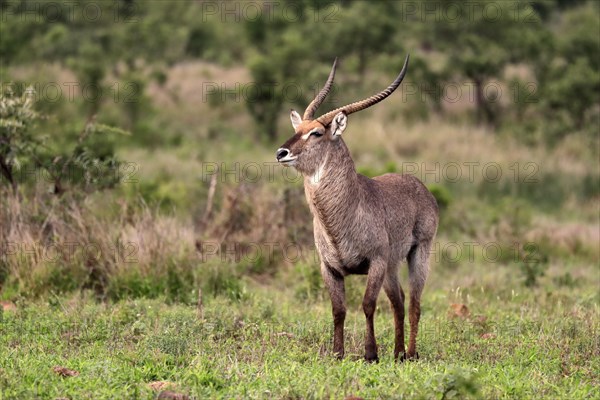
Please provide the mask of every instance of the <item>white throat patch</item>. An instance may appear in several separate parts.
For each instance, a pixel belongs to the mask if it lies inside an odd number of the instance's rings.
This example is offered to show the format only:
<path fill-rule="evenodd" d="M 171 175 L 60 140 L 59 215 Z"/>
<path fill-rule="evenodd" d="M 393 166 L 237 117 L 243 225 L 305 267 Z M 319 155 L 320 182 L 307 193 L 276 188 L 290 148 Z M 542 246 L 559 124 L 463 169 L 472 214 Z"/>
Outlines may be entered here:
<path fill-rule="evenodd" d="M 310 178 L 310 183 L 313 185 L 318 185 L 323 178 L 324 176 L 325 167 L 327 163 L 328 159 L 328 157 L 326 157 L 325 161 L 321 164 L 317 170 Z"/>

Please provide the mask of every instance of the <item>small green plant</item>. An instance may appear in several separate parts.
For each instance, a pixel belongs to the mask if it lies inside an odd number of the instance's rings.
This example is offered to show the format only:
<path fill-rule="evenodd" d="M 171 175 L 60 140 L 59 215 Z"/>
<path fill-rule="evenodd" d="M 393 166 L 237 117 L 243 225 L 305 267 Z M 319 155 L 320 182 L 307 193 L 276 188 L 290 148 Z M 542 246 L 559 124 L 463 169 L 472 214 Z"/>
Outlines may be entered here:
<path fill-rule="evenodd" d="M 574 278 L 570 272 L 567 272 L 559 276 L 553 278 L 553 281 L 557 286 L 562 287 L 574 288 L 580 285 L 580 281 L 578 278 Z"/>
<path fill-rule="evenodd" d="M 527 243 L 522 246 L 523 253 L 518 264 L 521 272 L 524 279 L 523 284 L 527 287 L 532 287 L 537 286 L 539 278 L 545 275 L 545 272 L 548 267 L 548 257 L 544 254 L 540 254 L 539 247 L 536 243 Z"/>
<path fill-rule="evenodd" d="M 302 262 L 295 265 L 296 276 L 299 278 L 299 283 L 296 292 L 296 298 L 303 300 L 315 300 L 323 289 L 321 276 L 319 266 L 309 262 Z"/>
<path fill-rule="evenodd" d="M 199 273 L 200 284 L 203 288 L 203 292 L 214 297 L 221 295 L 228 297 L 231 301 L 239 301 L 247 298 L 246 290 L 240 278 L 237 268 L 237 264 L 211 262 L 202 266 Z"/>
<path fill-rule="evenodd" d="M 433 376 L 430 383 L 435 392 L 441 395 L 439 398 L 440 400 L 455 399 L 476 398 L 479 390 L 479 385 L 477 384 L 475 374 L 471 371 L 460 368 L 449 368 L 444 373 Z"/>

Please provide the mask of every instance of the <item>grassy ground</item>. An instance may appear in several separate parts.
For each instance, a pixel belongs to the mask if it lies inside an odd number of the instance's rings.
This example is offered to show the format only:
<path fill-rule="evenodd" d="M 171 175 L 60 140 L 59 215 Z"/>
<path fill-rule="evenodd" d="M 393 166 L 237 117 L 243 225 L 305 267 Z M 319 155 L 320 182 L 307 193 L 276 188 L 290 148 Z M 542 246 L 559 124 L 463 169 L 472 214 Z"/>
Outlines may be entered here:
<path fill-rule="evenodd" d="M 367 398 L 600 398 L 600 365 L 598 296 L 593 278 L 576 291 L 566 288 L 509 289 L 507 278 L 499 279 L 499 284 L 450 289 L 449 279 L 437 277 L 425 294 L 419 346 L 420 361 L 397 364 L 393 361 L 393 322 L 387 301 L 381 295 L 376 320 L 376 331 L 381 361 L 374 366 L 362 362 L 364 318 L 359 308 L 362 277 L 351 277 L 349 283 L 350 313 L 346 323 L 347 358 L 340 362 L 331 357 L 331 321 L 328 298 L 321 292 L 309 299 L 290 289 L 277 290 L 249 281 L 244 284 L 241 296 L 205 296 L 201 315 L 194 305 L 167 305 L 164 299 L 125 301 L 114 304 L 98 303 L 84 295 L 68 298 L 54 297 L 47 302 L 17 302 L 16 308 L 6 302 L 0 329 L 0 399 L 55 399 L 154 398 L 162 390 L 202 398 L 342 398 L 352 395 Z M 75 377 L 64 377 L 52 370 L 57 366 L 78 372 Z M 151 382 L 171 382 L 170 386 L 153 390 Z M 593 267 L 590 278 L 598 274 Z"/>
<path fill-rule="evenodd" d="M 352 117 L 346 139 L 360 172 L 370 175 L 391 171 L 415 173 L 446 200 L 423 303 L 418 362 L 393 363 L 393 317 L 382 293 L 375 323 L 381 362 L 372 366 L 362 363 L 364 320 L 360 307 L 364 277 L 349 277 L 347 291 L 350 312 L 346 324 L 346 360 L 337 362 L 331 355 L 331 315 L 314 256 L 291 262 L 276 252 L 273 259 L 235 263 L 200 262 L 199 241 L 235 246 L 278 244 L 312 245 L 311 220 L 299 182 L 285 181 L 279 168 L 273 183 L 264 174 L 259 183 L 219 178 L 212 213 L 206 216 L 209 180 L 204 172 L 208 162 L 226 171 L 246 163 L 272 162 L 276 148 L 291 134 L 287 112 L 282 114 L 280 138 L 274 143 L 258 140 L 242 102 L 215 109 L 196 97 L 204 79 L 227 82 L 248 80 L 244 70 L 221 70 L 193 64 L 175 67 L 165 88 L 151 87 L 157 136 L 143 136 L 117 149 L 121 159 L 136 166 L 137 184 L 129 183 L 112 192 L 100 192 L 78 200 L 76 196 L 55 199 L 42 182 L 24 191 L 21 199 L 0 196 L 0 238 L 10 251 L 0 259 L 0 301 L 4 301 L 0 325 L 0 399 L 50 399 L 155 398 L 165 390 L 196 398 L 343 398 L 351 395 L 366 398 L 600 398 L 600 269 L 597 144 L 574 134 L 555 147 L 529 146 L 484 128 L 433 117 L 429 122 L 406 123 L 400 95 L 369 111 Z M 482 177 L 488 162 L 501 167 L 502 177 L 498 181 Z M 444 169 L 454 163 L 460 165 L 463 177 L 457 181 Z M 196 308 L 197 288 L 204 290 L 202 316 Z M 183 91 L 181 102 L 170 97 Z M 472 180 L 467 165 L 475 165 Z M 71 252 L 72 243 L 79 244 L 79 251 Z"/>

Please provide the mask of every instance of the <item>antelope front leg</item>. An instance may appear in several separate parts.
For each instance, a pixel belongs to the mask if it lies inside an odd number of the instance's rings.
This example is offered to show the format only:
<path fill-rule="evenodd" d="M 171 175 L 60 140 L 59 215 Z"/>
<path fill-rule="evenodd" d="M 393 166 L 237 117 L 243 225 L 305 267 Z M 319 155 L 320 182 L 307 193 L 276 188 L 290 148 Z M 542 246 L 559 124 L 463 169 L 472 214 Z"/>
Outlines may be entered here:
<path fill-rule="evenodd" d="M 344 323 L 346 314 L 345 293 L 345 289 L 344 278 L 332 271 L 329 267 L 322 263 L 321 268 L 321 273 L 331 298 L 334 327 L 334 333 L 333 352 L 338 359 L 342 359 L 344 356 Z"/>
<path fill-rule="evenodd" d="M 378 296 L 384 280 L 387 266 L 387 261 L 382 259 L 372 260 L 367 277 L 367 286 L 362 304 L 366 319 L 365 352 L 365 360 L 369 362 L 378 362 L 377 348 L 374 329 L 374 315 Z"/>

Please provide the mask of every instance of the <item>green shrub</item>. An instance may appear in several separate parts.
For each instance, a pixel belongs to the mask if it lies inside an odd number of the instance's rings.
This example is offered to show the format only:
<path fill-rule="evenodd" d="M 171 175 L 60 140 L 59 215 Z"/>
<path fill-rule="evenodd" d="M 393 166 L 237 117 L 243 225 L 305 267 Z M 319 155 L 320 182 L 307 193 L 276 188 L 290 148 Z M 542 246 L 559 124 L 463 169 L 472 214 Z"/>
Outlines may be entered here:
<path fill-rule="evenodd" d="M 545 272 L 548 267 L 548 258 L 547 254 L 540 254 L 539 247 L 536 243 L 527 243 L 522 247 L 523 253 L 519 262 L 520 271 L 523 277 L 523 284 L 527 287 L 537 286 L 539 278 L 545 275 Z"/>
<path fill-rule="evenodd" d="M 444 373 L 438 374 L 432 377 L 428 384 L 435 392 L 441 395 L 440 399 L 444 400 L 451 399 L 478 398 L 479 386 L 476 380 L 475 374 L 471 371 L 456 367 L 447 369 Z"/>
<path fill-rule="evenodd" d="M 109 281 L 107 289 L 107 298 L 115 301 L 127 299 L 140 298 L 157 298 L 164 290 L 164 283 L 155 276 L 144 276 L 136 269 L 131 269 L 112 276 Z"/>
<path fill-rule="evenodd" d="M 580 279 L 576 278 L 574 278 L 570 272 L 567 272 L 559 276 L 553 277 L 553 281 L 557 286 L 562 287 L 574 288 L 580 285 Z"/>
<path fill-rule="evenodd" d="M 307 262 L 300 262 L 295 264 L 294 269 L 297 279 L 297 285 L 295 294 L 298 299 L 303 300 L 317 300 L 323 289 L 323 284 L 319 265 L 315 265 L 315 263 Z"/>
<path fill-rule="evenodd" d="M 452 197 L 449 191 L 446 187 L 436 184 L 432 184 L 428 185 L 428 190 L 432 193 L 436 200 L 440 210 L 445 210 L 450 204 L 452 200 Z"/>
<path fill-rule="evenodd" d="M 239 301 L 247 298 L 246 289 L 241 280 L 237 264 L 227 263 L 225 262 L 221 263 L 216 260 L 201 265 L 197 270 L 199 283 L 203 290 L 203 294 L 210 295 L 214 297 L 220 296 L 224 296 L 234 301 Z"/>
<path fill-rule="evenodd" d="M 43 262 L 35 267 L 29 276 L 23 278 L 19 285 L 19 292 L 25 296 L 29 295 L 35 297 L 44 296 L 51 292 L 59 294 L 69 293 L 81 288 L 87 274 L 84 264 L 74 261 L 68 263 L 58 262 Z"/>
<path fill-rule="evenodd" d="M 116 134 L 128 134 L 123 130 L 98 123 L 91 117 L 86 121 L 83 128 L 71 143 L 66 144 L 61 140 L 53 144 L 44 133 L 34 129 L 34 125 L 40 118 L 34 107 L 35 90 L 28 88 L 18 97 L 9 85 L 0 95 L 0 166 L 0 179 L 7 181 L 16 193 L 19 184 L 26 183 L 24 177 L 30 178 L 39 174 L 19 173 L 33 169 L 37 172 L 43 170 L 45 178 L 52 186 L 53 194 L 62 195 L 69 187 L 76 187 L 84 193 L 115 186 L 120 180 L 119 175 L 113 172 L 118 171 L 119 163 L 114 156 L 114 148 L 109 136 Z"/>
<path fill-rule="evenodd" d="M 196 301 L 195 291 L 196 289 L 194 276 L 193 265 L 189 261 L 183 260 L 173 260 L 168 262 L 165 267 L 159 265 L 151 266 L 150 271 L 144 274 L 138 269 L 134 267 L 109 275 L 106 291 L 106 297 L 114 301 L 126 299 L 145 298 L 153 298 L 164 297 L 168 303 L 178 303 L 191 304 Z"/>
<path fill-rule="evenodd" d="M 196 289 L 192 266 L 190 263 L 184 262 L 180 263 L 170 262 L 167 271 L 165 286 L 165 296 L 168 303 L 182 303 L 191 304 L 197 300 L 194 295 Z"/>

